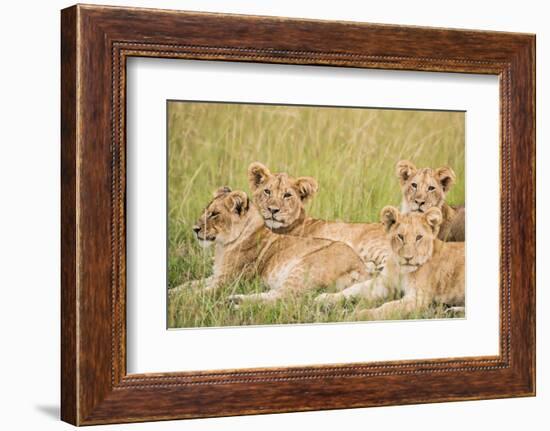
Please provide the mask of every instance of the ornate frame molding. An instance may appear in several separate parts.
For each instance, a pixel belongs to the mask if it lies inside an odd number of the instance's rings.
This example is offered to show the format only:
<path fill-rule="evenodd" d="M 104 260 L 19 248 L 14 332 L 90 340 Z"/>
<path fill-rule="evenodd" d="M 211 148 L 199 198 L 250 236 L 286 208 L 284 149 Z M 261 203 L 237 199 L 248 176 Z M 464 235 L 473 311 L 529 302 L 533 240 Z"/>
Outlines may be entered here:
<path fill-rule="evenodd" d="M 515 34 L 269 18 L 78 5 L 62 11 L 62 419 L 74 424 L 89 424 L 382 405 L 533 395 L 535 374 L 535 262 L 534 36 Z M 492 74 L 500 76 L 501 130 L 501 296 L 500 352 L 499 356 L 282 368 L 126 375 L 125 192 L 126 58 L 134 56 L 213 60 Z M 262 394 L 259 401 L 245 396 L 252 390 Z M 205 26 L 216 26 L 218 32 L 204 32 Z M 336 32 L 342 36 L 337 40 L 325 36 Z M 307 35 L 317 35 L 317 41 L 307 42 Z M 257 28 L 269 29 L 258 36 Z"/>

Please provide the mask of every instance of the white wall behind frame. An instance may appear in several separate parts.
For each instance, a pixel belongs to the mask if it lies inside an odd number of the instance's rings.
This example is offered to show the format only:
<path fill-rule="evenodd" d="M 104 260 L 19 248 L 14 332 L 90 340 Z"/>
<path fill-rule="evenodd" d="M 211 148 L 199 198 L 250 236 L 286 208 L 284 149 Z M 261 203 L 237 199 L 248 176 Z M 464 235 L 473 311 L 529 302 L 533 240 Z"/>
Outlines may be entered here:
<path fill-rule="evenodd" d="M 3 203 L 0 219 L 2 268 L 0 275 L 3 308 L 0 314 L 4 351 L 0 358 L 3 373 L 0 397 L 5 406 L 0 421 L 2 429 L 70 430 L 74 428 L 59 421 L 59 111 L 59 9 L 73 4 L 70 0 L 31 1 L 5 2 L 2 6 L 3 66 L 0 70 L 2 95 L 0 105 L 4 120 L 0 129 L 0 175 Z M 550 422 L 550 367 L 550 314 L 545 311 L 550 307 L 548 262 L 550 258 L 550 223 L 539 223 L 537 237 L 539 264 L 537 270 L 538 289 L 537 296 L 537 397 L 345 410 L 104 426 L 98 426 L 97 430 L 247 431 L 293 429 L 337 430 L 342 429 L 373 429 L 419 431 L 462 431 L 482 428 L 503 431 L 516 431 L 527 426 L 534 431 L 545 430 Z M 371 2 L 347 0 L 317 2 L 288 0 L 101 0 L 103 4 L 329 19 L 537 33 L 537 115 L 544 120 L 537 124 L 537 142 L 550 143 L 550 127 L 545 119 L 550 117 L 550 32 L 547 3 L 539 0 L 509 1 L 504 0 L 444 2 L 432 0 Z M 550 219 L 550 194 L 544 191 L 550 186 L 550 170 L 542 168 L 550 164 L 550 146 L 540 144 L 537 151 L 539 192 L 537 198 L 538 221 Z"/>

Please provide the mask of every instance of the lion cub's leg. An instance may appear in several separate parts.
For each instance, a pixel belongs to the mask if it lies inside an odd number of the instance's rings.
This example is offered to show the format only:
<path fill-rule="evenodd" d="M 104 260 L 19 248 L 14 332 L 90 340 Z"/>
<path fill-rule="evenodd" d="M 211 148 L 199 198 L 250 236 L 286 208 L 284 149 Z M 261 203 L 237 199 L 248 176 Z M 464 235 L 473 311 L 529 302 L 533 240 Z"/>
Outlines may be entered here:
<path fill-rule="evenodd" d="M 387 319 L 393 316 L 397 316 L 402 314 L 411 312 L 428 304 L 419 298 L 414 294 L 407 294 L 402 298 L 388 302 L 376 308 L 362 310 L 357 313 L 357 317 L 361 319 L 374 320 L 378 320 Z"/>
<path fill-rule="evenodd" d="M 444 313 L 451 314 L 465 312 L 465 307 L 463 306 L 454 306 L 447 308 Z"/>
<path fill-rule="evenodd" d="M 251 294 L 233 294 L 228 297 L 228 301 L 234 306 L 240 305 L 245 302 L 250 303 L 272 303 L 283 296 L 284 296 L 283 292 L 279 289 L 275 290 L 270 290 L 270 291 Z"/>
<path fill-rule="evenodd" d="M 203 279 L 205 280 L 194 280 L 188 281 L 180 285 L 170 289 L 168 291 L 169 296 L 172 296 L 186 290 L 195 289 L 201 287 L 206 283 L 207 279 Z"/>
<path fill-rule="evenodd" d="M 315 302 L 323 304 L 334 304 L 344 300 L 348 298 L 353 297 L 365 295 L 369 289 L 369 285 L 373 282 L 369 280 L 365 282 L 357 283 L 345 289 L 340 292 L 334 293 L 323 293 L 319 295 L 315 298 Z"/>
<path fill-rule="evenodd" d="M 389 296 L 390 290 L 384 282 L 379 277 L 374 279 L 368 280 L 354 284 L 340 292 L 334 293 L 324 293 L 315 298 L 316 302 L 333 304 L 351 298 L 361 298 L 371 300 L 385 299 Z"/>
<path fill-rule="evenodd" d="M 228 297 L 229 302 L 234 306 L 245 302 L 252 303 L 270 303 L 288 296 L 308 290 L 314 286 L 316 278 L 314 274 L 310 273 L 309 268 L 303 264 L 305 262 L 301 261 L 285 268 L 279 268 L 275 275 L 271 274 L 263 280 L 271 290 L 266 292 L 247 294 L 233 294 Z"/>
<path fill-rule="evenodd" d="M 294 269 L 288 274 L 284 280 L 279 279 L 279 285 L 275 288 L 266 292 L 251 294 L 236 294 L 229 297 L 230 302 L 234 304 L 239 304 L 243 302 L 266 303 L 270 303 L 289 296 L 303 293 L 308 291 L 313 288 L 326 286 L 331 284 L 342 285 L 349 285 L 358 280 L 364 279 L 368 276 L 362 271 L 349 271 L 334 278 L 334 269 L 318 268 L 318 271 L 313 271 L 313 269 L 307 265 L 302 265 Z"/>
<path fill-rule="evenodd" d="M 169 296 L 172 296 L 186 290 L 203 288 L 206 291 L 212 291 L 218 288 L 221 284 L 221 280 L 219 277 L 211 276 L 205 279 L 194 280 L 189 281 L 168 290 Z"/>

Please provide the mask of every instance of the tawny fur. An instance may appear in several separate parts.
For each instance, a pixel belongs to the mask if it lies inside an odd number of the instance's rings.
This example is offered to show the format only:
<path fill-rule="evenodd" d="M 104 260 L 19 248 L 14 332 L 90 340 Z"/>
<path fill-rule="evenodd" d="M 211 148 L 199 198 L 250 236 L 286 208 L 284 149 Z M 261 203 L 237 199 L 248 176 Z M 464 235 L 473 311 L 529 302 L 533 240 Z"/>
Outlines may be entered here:
<path fill-rule="evenodd" d="M 382 211 L 382 221 L 386 228 L 388 241 L 392 251 L 388 258 L 385 270 L 380 278 L 357 285 L 362 287 L 363 296 L 373 298 L 376 291 L 384 288 L 386 295 L 392 292 L 402 294 L 402 298 L 388 302 L 377 308 L 364 310 L 358 313 L 358 318 L 383 319 L 426 308 L 433 303 L 449 306 L 455 309 L 463 309 L 465 302 L 465 255 L 463 242 L 444 242 L 437 238 L 442 219 L 441 211 L 437 208 L 432 208 L 423 213 L 400 214 L 396 207 L 385 207 Z"/>
<path fill-rule="evenodd" d="M 445 202 L 445 197 L 456 180 L 456 175 L 450 167 L 441 167 L 437 169 L 425 168 L 417 169 L 413 163 L 407 160 L 402 160 L 396 164 L 396 173 L 400 181 L 402 196 L 401 212 L 405 213 L 412 212 L 424 212 L 431 208 L 436 207 L 442 211 L 443 219 L 439 233 L 439 239 L 446 241 L 465 241 L 465 206 L 452 207 Z"/>
<path fill-rule="evenodd" d="M 304 237 L 313 237 L 329 239 L 335 241 L 341 241 L 352 247 L 365 263 L 370 272 L 383 269 L 387 252 L 384 228 L 378 223 L 352 223 L 322 220 L 311 217 L 306 214 L 305 203 L 315 194 L 318 189 L 317 181 L 311 177 L 293 177 L 285 173 L 271 173 L 267 167 L 257 161 L 249 166 L 248 172 L 249 184 L 253 195 L 253 199 L 265 221 L 266 225 L 273 233 Z"/>
<path fill-rule="evenodd" d="M 264 226 L 264 220 L 255 206 L 242 191 L 231 191 L 226 187 L 218 190 L 198 221 L 194 228 L 198 241 L 215 244 L 214 272 L 205 282 L 199 280 L 179 287 L 175 291 L 190 287 L 197 287 L 203 284 L 205 288 L 210 290 L 240 279 L 252 279 L 258 275 L 270 290 L 266 292 L 246 295 L 232 295 L 229 299 L 234 303 L 245 301 L 264 302 L 316 288 L 333 286 L 342 289 L 369 278 L 369 274 L 360 258 L 349 246 L 343 243 L 317 238 L 306 238 L 276 234 Z"/>

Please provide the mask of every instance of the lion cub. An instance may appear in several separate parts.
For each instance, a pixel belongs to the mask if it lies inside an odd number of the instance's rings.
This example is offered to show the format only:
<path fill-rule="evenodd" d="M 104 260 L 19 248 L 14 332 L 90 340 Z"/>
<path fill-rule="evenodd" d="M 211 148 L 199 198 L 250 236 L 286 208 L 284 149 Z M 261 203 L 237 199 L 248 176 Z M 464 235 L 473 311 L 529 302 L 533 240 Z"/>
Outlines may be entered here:
<path fill-rule="evenodd" d="M 243 191 L 232 191 L 227 186 L 215 192 L 213 200 L 209 203 L 193 229 L 201 245 L 215 244 L 214 274 L 205 281 L 195 281 L 190 284 L 196 286 L 204 283 L 207 289 L 215 289 L 223 284 L 240 279 L 249 279 L 259 275 L 270 290 L 266 292 L 244 295 L 231 295 L 230 300 L 235 303 L 245 301 L 264 302 L 273 301 L 286 295 L 318 287 L 325 287 L 335 285 L 339 288 L 344 288 L 357 282 L 366 280 L 369 276 L 361 260 L 351 248 L 344 243 L 314 238 L 304 238 L 273 234 L 264 224 L 264 220 L 255 206 Z"/>
<path fill-rule="evenodd" d="M 370 273 L 380 271 L 383 267 L 387 253 L 384 230 L 379 223 L 349 223 L 316 219 L 306 215 L 305 204 L 316 192 L 318 188 L 317 181 L 311 177 L 299 177 L 295 178 L 285 173 L 271 173 L 267 167 L 258 162 L 253 162 L 248 169 L 249 184 L 253 195 L 253 199 L 265 221 L 265 225 L 275 233 L 303 237 L 315 237 L 329 239 L 335 241 L 341 241 L 352 247 L 365 263 Z"/>
<path fill-rule="evenodd" d="M 415 212 L 422 213 L 435 206 L 441 210 L 443 219 L 438 238 L 444 241 L 465 241 L 465 207 L 451 207 L 445 201 L 446 195 L 456 180 L 456 175 L 450 167 L 441 167 L 435 170 L 429 168 L 417 169 L 413 163 L 407 160 L 403 160 L 397 163 L 396 172 L 400 181 L 403 197 L 401 207 L 402 213 Z"/>
<path fill-rule="evenodd" d="M 390 301 L 377 308 L 359 311 L 358 318 L 381 319 L 424 308 L 434 303 L 450 306 L 455 311 L 464 310 L 465 298 L 465 254 L 463 242 L 443 242 L 437 238 L 443 218 L 440 210 L 435 207 L 429 209 L 424 213 L 401 214 L 397 208 L 389 206 L 382 209 L 381 218 L 387 234 L 387 238 L 391 246 L 391 254 L 388 258 L 385 270 L 381 277 L 360 284 L 363 296 L 370 298 L 379 297 L 381 290 L 386 295 L 392 291 L 404 294 L 401 299 Z"/>

